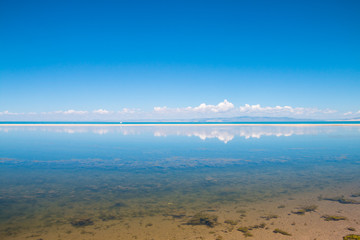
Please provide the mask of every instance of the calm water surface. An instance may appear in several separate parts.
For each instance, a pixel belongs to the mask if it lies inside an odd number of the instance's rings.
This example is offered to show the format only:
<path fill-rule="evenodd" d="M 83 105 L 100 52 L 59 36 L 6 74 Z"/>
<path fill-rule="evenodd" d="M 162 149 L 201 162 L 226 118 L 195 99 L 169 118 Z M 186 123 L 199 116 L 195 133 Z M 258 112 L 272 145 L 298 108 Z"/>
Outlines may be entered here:
<path fill-rule="evenodd" d="M 334 201 L 319 201 L 324 195 L 333 197 L 342 195 L 355 201 L 360 201 L 359 197 L 350 195 L 360 191 L 360 126 L 288 126 L 72 126 L 0 126 L 0 238 L 5 239 L 97 239 L 111 231 L 110 239 L 168 239 L 165 232 L 176 232 L 169 224 L 176 224 L 179 234 L 173 239 L 189 239 L 187 232 L 194 232 L 204 239 L 212 239 L 231 232 L 223 222 L 228 217 L 244 223 L 261 219 L 261 213 L 271 213 L 271 208 L 292 200 L 301 205 L 309 203 L 342 205 Z M 198 212 L 208 212 L 219 216 L 215 230 L 209 226 L 189 226 L 188 221 Z M 347 223 L 360 229 L 359 219 L 354 218 Z M 250 219 L 249 211 L 260 210 L 258 218 Z M 352 209 L 360 213 L 358 204 L 348 204 Z M 121 235 L 110 227 L 121 229 Z M 233 234 L 244 234 L 235 229 Z M 290 214 L 292 209 L 286 209 L 286 215 Z M 325 206 L 316 212 L 327 210 Z M 142 235 L 142 231 L 148 231 L 148 235 Z M 269 231 L 260 234 L 275 234 Z M 281 226 L 287 227 L 284 220 Z M 135 223 L 140 225 L 136 231 Z M 272 211 L 281 211 L 281 207 Z"/>

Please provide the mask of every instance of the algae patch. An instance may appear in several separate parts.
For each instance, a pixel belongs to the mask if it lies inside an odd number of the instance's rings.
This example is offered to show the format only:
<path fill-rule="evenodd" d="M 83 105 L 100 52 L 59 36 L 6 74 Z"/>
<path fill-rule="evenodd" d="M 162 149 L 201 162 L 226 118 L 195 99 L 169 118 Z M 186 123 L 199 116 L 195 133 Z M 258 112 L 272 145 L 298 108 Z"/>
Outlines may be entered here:
<path fill-rule="evenodd" d="M 263 228 L 265 228 L 266 224 L 264 223 L 260 223 L 262 224 L 254 225 L 249 227 L 249 230 Z"/>
<path fill-rule="evenodd" d="M 266 219 L 264 220 L 269 220 L 278 218 L 279 216 L 274 214 L 270 214 L 268 215 L 262 216 L 260 217 Z"/>
<path fill-rule="evenodd" d="M 241 232 L 245 233 L 249 231 L 248 227 L 239 227 L 237 230 Z"/>
<path fill-rule="evenodd" d="M 250 237 L 254 235 L 248 231 L 250 230 L 252 230 L 247 227 L 239 227 L 237 230 L 241 232 L 242 232 L 245 237 Z"/>
<path fill-rule="evenodd" d="M 344 235 L 343 240 L 360 240 L 360 235 L 351 234 L 349 235 L 345 236 Z"/>
<path fill-rule="evenodd" d="M 347 218 L 342 216 L 337 216 L 325 215 L 321 217 L 324 218 L 325 221 L 336 221 L 347 220 Z"/>
<path fill-rule="evenodd" d="M 262 223 L 260 224 L 247 227 L 239 227 L 237 230 L 241 232 L 242 232 L 245 237 L 249 237 L 253 236 L 251 232 L 250 231 L 254 229 L 265 228 L 266 224 L 264 223 Z"/>
<path fill-rule="evenodd" d="M 292 211 L 292 213 L 299 215 L 305 215 L 306 212 L 312 212 L 316 211 L 317 207 L 316 205 L 311 205 L 303 207 L 302 207 L 298 209 Z"/>
<path fill-rule="evenodd" d="M 236 220 L 228 220 L 230 219 L 226 220 L 225 219 L 224 223 L 232 225 L 237 225 L 238 223 L 238 221 Z"/>
<path fill-rule="evenodd" d="M 292 236 L 293 235 L 283 230 L 277 228 L 272 232 L 277 233 L 288 236 Z"/>
<path fill-rule="evenodd" d="M 83 218 L 79 219 L 75 219 L 70 222 L 72 226 L 77 227 L 82 227 L 92 225 L 94 224 L 92 220 L 89 218 Z"/>
<path fill-rule="evenodd" d="M 219 218 L 215 215 L 208 214 L 201 212 L 196 214 L 186 223 L 189 225 L 205 225 L 209 227 L 213 227 L 217 224 L 217 220 Z"/>

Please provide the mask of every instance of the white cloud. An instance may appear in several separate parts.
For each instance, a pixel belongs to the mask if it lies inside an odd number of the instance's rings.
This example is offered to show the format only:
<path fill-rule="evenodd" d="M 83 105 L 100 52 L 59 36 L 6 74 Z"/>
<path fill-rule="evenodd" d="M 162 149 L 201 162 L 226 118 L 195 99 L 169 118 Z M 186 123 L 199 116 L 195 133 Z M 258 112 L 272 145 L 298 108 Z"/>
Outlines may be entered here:
<path fill-rule="evenodd" d="M 0 112 L 0 115 L 22 115 L 25 113 L 19 113 L 9 112 L 8 110 L 4 110 L 6 111 Z"/>
<path fill-rule="evenodd" d="M 169 109 L 165 106 L 163 107 L 154 107 L 154 111 L 157 112 L 165 112 Z"/>
<path fill-rule="evenodd" d="M 262 107 L 260 104 L 254 105 L 245 104 L 244 106 L 240 106 L 239 108 L 239 112 L 242 113 L 249 113 L 274 114 L 280 114 L 282 113 L 294 115 L 308 115 L 317 113 L 330 114 L 335 113 L 338 111 L 329 109 L 321 110 L 316 108 L 312 108 L 294 107 L 288 106 Z"/>
<path fill-rule="evenodd" d="M 124 108 L 120 111 L 117 112 L 120 114 L 132 114 L 137 113 L 141 111 L 140 109 L 134 109 Z"/>
<path fill-rule="evenodd" d="M 72 114 L 86 114 L 89 112 L 87 111 L 79 111 L 71 109 L 69 110 L 61 111 L 49 112 L 45 114 L 51 114 L 55 113 L 60 114 L 67 114 L 65 115 Z"/>
<path fill-rule="evenodd" d="M 9 115 L 9 111 L 5 110 L 7 111 L 0 112 L 0 115 Z"/>
<path fill-rule="evenodd" d="M 233 109 L 234 109 L 234 105 L 230 102 L 225 99 L 224 101 L 219 103 L 216 105 L 210 105 L 203 103 L 196 107 L 191 107 L 191 106 L 184 108 L 176 108 L 174 109 L 166 107 L 167 106 L 161 107 L 154 107 L 154 111 L 157 112 L 163 113 L 168 112 L 175 112 L 179 113 L 184 112 L 188 112 L 207 113 L 220 113 L 227 112 Z"/>
<path fill-rule="evenodd" d="M 98 114 L 107 114 L 112 113 L 110 111 L 103 109 L 97 109 L 99 110 L 94 110 L 93 113 Z"/>
<path fill-rule="evenodd" d="M 230 101 L 229 103 L 226 99 L 223 101 L 216 105 L 208 105 L 204 103 L 201 104 L 197 107 L 193 107 L 195 108 L 188 107 L 187 110 L 189 110 L 197 112 L 212 112 L 216 113 L 221 112 L 226 112 L 234 108 L 234 106 Z"/>
<path fill-rule="evenodd" d="M 360 116 L 360 110 L 356 112 L 352 112 L 350 111 L 343 114 L 345 116 L 352 117 L 355 118 L 353 117 L 357 118 L 360 117 L 359 114 Z"/>
<path fill-rule="evenodd" d="M 272 112 L 270 113 L 277 112 L 285 111 L 288 112 L 294 112 L 294 110 L 293 108 L 289 106 L 285 106 L 267 107 L 261 107 L 260 104 L 254 105 L 245 104 L 244 106 L 240 106 L 239 108 L 240 112 L 244 113 L 261 112 Z"/>
<path fill-rule="evenodd" d="M 314 115 L 324 115 L 333 114 L 337 112 L 336 110 L 328 109 L 306 108 L 302 107 L 282 106 L 274 106 L 276 107 L 266 106 L 264 107 L 259 104 L 254 105 L 246 104 L 242 106 L 236 107 L 230 102 L 225 99 L 224 101 L 216 105 L 210 105 L 203 103 L 196 107 L 176 108 L 170 108 L 166 106 L 162 107 L 154 107 L 154 112 L 163 115 L 167 114 L 188 116 L 195 113 L 202 114 L 203 118 L 206 113 L 209 117 L 224 116 L 230 117 L 233 116 L 267 116 L 290 117 L 308 117 Z"/>
<path fill-rule="evenodd" d="M 68 110 L 63 112 L 65 114 L 85 114 L 89 112 L 85 111 L 80 111 L 72 110 Z"/>

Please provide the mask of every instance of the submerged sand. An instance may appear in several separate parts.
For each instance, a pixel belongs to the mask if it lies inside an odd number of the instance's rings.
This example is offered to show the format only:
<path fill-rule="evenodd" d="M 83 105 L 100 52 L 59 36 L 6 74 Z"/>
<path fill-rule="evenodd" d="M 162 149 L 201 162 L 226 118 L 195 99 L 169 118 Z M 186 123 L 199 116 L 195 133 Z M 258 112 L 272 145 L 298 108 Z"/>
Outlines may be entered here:
<path fill-rule="evenodd" d="M 76 227 L 71 224 L 70 219 L 53 219 L 48 224 L 43 221 L 34 222 L 26 228 L 16 229 L 17 223 L 8 224 L 1 229 L 1 239 L 7 240 L 30 239 L 72 239 L 76 240 L 83 239 L 161 239 L 235 239 L 278 239 L 331 240 L 342 239 L 344 235 L 360 233 L 360 204 L 344 204 L 334 201 L 319 200 L 319 195 L 330 196 L 341 194 L 349 195 L 355 191 L 359 191 L 359 187 L 355 184 L 346 188 L 326 190 L 319 192 L 311 192 L 304 194 L 296 194 L 270 200 L 253 203 L 219 204 L 208 209 L 201 209 L 206 214 L 218 216 L 217 224 L 212 227 L 205 225 L 187 225 L 188 221 L 199 209 L 191 208 L 191 204 L 185 209 L 176 210 L 176 206 L 172 206 L 168 214 L 148 216 L 126 217 L 119 219 L 98 219 L 89 213 L 83 212 L 83 218 L 90 217 L 93 221 L 92 225 Z M 305 206 L 317 206 L 314 211 L 307 212 L 303 215 L 296 214 L 295 211 Z M 249 227 L 265 223 L 264 227 L 256 228 L 248 231 L 249 236 L 238 230 L 241 227 Z M 347 220 L 333 221 L 325 221 L 324 215 L 343 216 Z M 275 228 L 290 234 L 275 233 Z M 353 199 L 360 200 L 359 196 Z"/>

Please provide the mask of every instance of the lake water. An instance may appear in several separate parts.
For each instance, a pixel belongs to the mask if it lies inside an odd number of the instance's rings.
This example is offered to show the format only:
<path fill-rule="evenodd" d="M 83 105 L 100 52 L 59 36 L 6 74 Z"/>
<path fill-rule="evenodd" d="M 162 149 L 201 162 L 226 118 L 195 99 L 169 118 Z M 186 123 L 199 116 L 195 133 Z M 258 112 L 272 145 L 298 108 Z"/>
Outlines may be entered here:
<path fill-rule="evenodd" d="M 183 126 L 169 125 L 147 126 L 70 126 L 14 126 L 0 125 L 0 239 L 193 239 L 242 239 L 249 237 L 256 239 L 339 239 L 348 234 L 360 234 L 360 125 L 344 126 L 320 125 L 289 125 L 249 126 L 223 125 L 193 125 Z"/>

